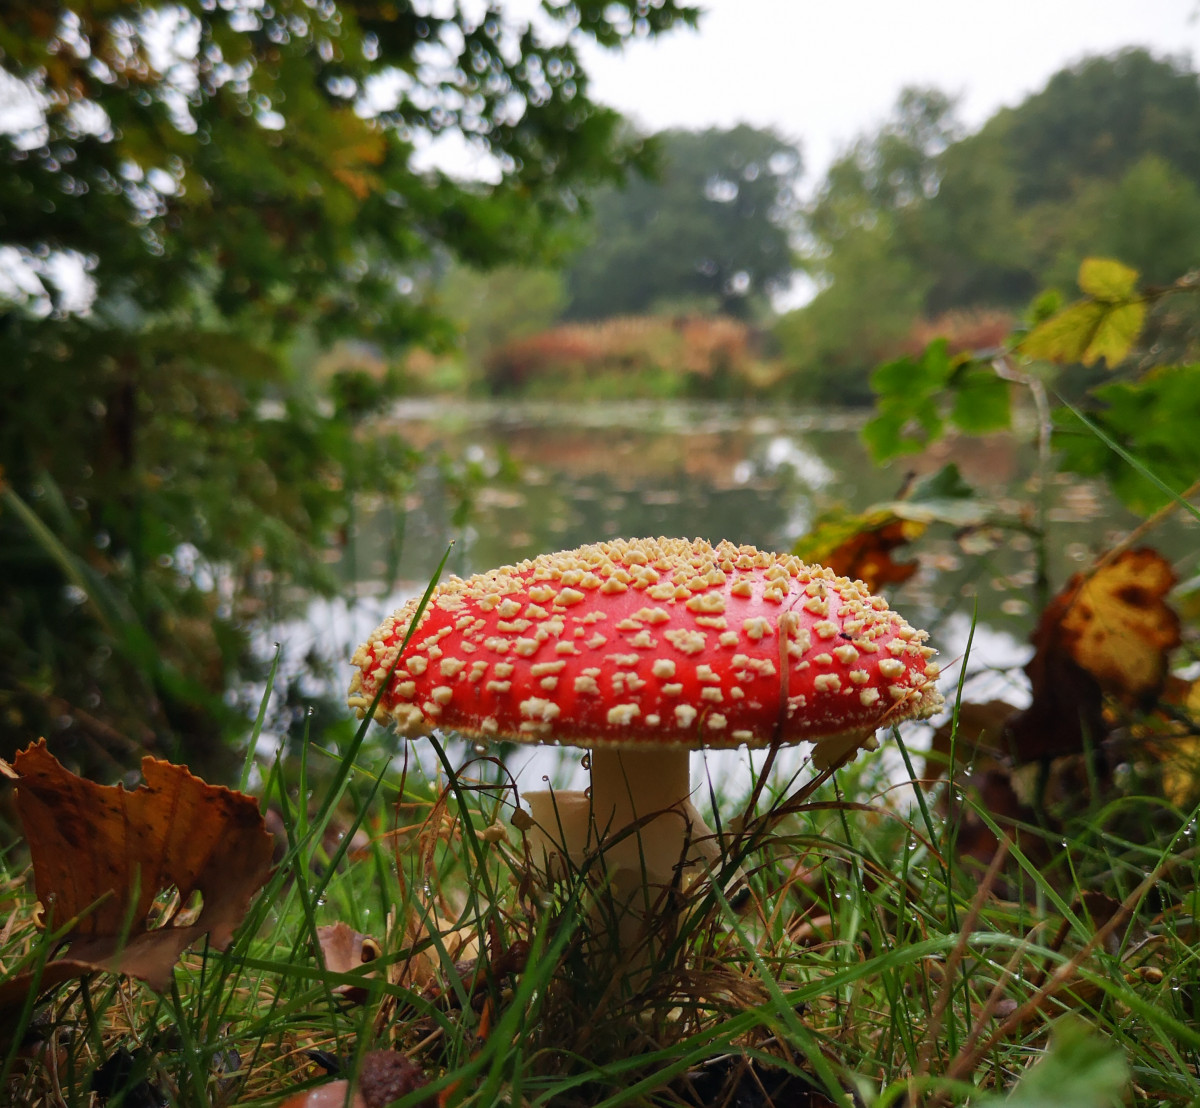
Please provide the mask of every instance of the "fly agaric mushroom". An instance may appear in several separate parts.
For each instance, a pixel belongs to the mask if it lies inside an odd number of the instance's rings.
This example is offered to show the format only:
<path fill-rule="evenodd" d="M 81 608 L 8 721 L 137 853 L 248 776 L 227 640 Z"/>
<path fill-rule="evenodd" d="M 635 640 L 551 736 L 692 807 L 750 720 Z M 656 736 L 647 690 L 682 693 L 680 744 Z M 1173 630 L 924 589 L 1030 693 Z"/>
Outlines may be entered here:
<path fill-rule="evenodd" d="M 385 681 L 377 718 L 411 737 L 441 726 L 469 736 L 590 748 L 591 799 L 577 793 L 525 794 L 542 829 L 559 827 L 566 852 L 576 861 L 587 846 L 604 845 L 607 866 L 666 884 L 693 847 L 710 863 L 717 857 L 713 838 L 690 803 L 689 752 L 696 749 L 813 742 L 816 767 L 836 766 L 873 743 L 876 729 L 904 719 L 929 717 L 942 705 L 926 632 L 915 630 L 863 585 L 797 559 L 735 544 L 660 538 L 601 542 L 438 584 L 400 656 L 419 603 L 416 599 L 386 619 L 355 655 L 349 703 L 362 717 Z M 638 819 L 647 819 L 637 834 L 619 834 Z"/>

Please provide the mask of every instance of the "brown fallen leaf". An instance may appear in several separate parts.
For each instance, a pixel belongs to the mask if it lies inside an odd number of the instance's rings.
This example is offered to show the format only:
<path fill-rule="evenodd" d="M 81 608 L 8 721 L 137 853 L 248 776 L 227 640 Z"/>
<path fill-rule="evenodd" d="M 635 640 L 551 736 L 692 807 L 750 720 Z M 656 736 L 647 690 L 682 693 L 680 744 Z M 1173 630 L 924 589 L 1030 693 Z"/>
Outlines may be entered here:
<path fill-rule="evenodd" d="M 162 991 L 169 986 L 175 963 L 183 950 L 207 933 L 216 949 L 225 949 L 271 869 L 272 841 L 253 797 L 206 783 L 183 767 L 147 757 L 142 762 L 144 785 L 129 792 L 120 786 L 102 786 L 69 773 L 49 752 L 43 740 L 18 753 L 12 765 L 20 777 L 15 802 L 32 858 L 36 891 L 52 928 L 76 919 L 64 940 L 69 944 L 66 959 L 46 964 L 42 986 L 97 969 L 129 974 Z M 202 899 L 201 911 L 189 923 L 183 911 L 154 919 L 160 894 L 169 889 L 178 893 L 175 903 L 185 909 L 197 893 Z"/>
<path fill-rule="evenodd" d="M 350 973 L 380 957 L 381 949 L 378 941 L 355 930 L 339 920 L 335 924 L 319 926 L 316 931 L 322 962 L 327 970 L 334 973 Z M 333 987 L 333 993 L 344 995 L 355 1003 L 364 1003 L 368 995 L 366 986 L 340 984 Z"/>
<path fill-rule="evenodd" d="M 1192 680 L 1171 676 L 1165 684 L 1157 713 L 1132 730 L 1132 738 L 1137 747 L 1136 753 L 1158 763 L 1163 794 L 1169 801 L 1185 811 L 1193 806 L 1200 795 L 1200 679 Z"/>
<path fill-rule="evenodd" d="M 1127 551 L 1081 580 L 1076 577 L 1062 594 L 1061 644 L 1079 664 L 1096 678 L 1105 692 L 1131 704 L 1158 693 L 1167 675 L 1169 652 L 1180 644 L 1180 619 L 1164 600 L 1176 582 L 1174 571 L 1162 556 L 1147 547 Z"/>
<path fill-rule="evenodd" d="M 918 566 L 915 562 L 898 562 L 891 557 L 894 550 L 915 540 L 927 529 L 927 522 L 901 516 L 891 509 L 881 508 L 858 516 L 833 516 L 824 521 L 812 532 L 796 544 L 794 551 L 803 558 L 828 566 L 840 575 L 864 581 L 872 591 L 878 591 L 888 584 L 901 584 L 917 572 Z"/>
<path fill-rule="evenodd" d="M 345 1079 L 339 1079 L 294 1095 L 283 1102 L 280 1108 L 344 1108 L 347 1104 L 352 1108 L 381 1108 L 427 1084 L 428 1080 L 421 1069 L 404 1054 L 388 1050 L 374 1050 L 364 1055 L 357 1086 L 351 1093 L 350 1082 Z M 422 1106 L 435 1104 L 435 1098 L 431 1096 L 421 1101 Z"/>
<path fill-rule="evenodd" d="M 1045 609 L 1032 638 L 1036 652 L 1026 668 L 1034 694 L 1031 706 L 1011 720 L 1008 733 L 1015 755 L 1024 762 L 1084 751 L 1086 743 L 1097 744 L 1108 732 L 1102 708 L 1105 695 L 1129 708 L 1158 694 L 1167 676 L 1170 651 L 1180 643 L 1180 620 L 1164 599 L 1176 580 L 1168 563 L 1152 549 L 1127 550 L 1089 575 L 1076 574 Z"/>

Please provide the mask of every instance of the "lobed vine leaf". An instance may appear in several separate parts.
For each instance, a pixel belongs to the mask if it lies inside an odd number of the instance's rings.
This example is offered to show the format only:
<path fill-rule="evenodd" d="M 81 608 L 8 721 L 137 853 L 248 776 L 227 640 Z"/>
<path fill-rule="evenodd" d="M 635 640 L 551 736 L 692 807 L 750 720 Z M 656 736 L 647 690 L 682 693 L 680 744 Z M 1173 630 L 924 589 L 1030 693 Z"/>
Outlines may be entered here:
<path fill-rule="evenodd" d="M 907 355 L 876 368 L 870 383 L 877 396 L 876 415 L 863 427 L 862 436 L 876 463 L 908 453 L 918 452 L 939 438 L 949 425 L 969 434 L 980 434 L 1007 428 L 1010 422 L 1009 384 L 998 376 L 989 363 L 964 355 L 950 357 L 946 338 L 934 340 L 917 359 Z"/>
<path fill-rule="evenodd" d="M 1146 302 L 1134 292 L 1138 272 L 1111 259 L 1089 258 L 1081 264 L 1078 279 L 1081 289 L 1091 297 L 1074 303 L 1036 325 L 1021 344 L 1022 351 L 1030 357 L 1062 364 L 1080 363 L 1090 366 L 1104 359 L 1110 369 L 1124 361 L 1141 332 L 1146 318 Z"/>
<path fill-rule="evenodd" d="M 1117 382 L 1095 389 L 1092 394 L 1102 407 L 1087 416 L 1113 442 L 1140 461 L 1166 487 L 1181 491 L 1191 486 L 1200 470 L 1200 438 L 1194 432 L 1200 416 L 1200 364 L 1159 367 L 1135 382 Z M 1163 487 L 1132 466 L 1092 429 L 1083 427 L 1069 407 L 1055 410 L 1053 443 L 1060 456 L 1060 467 L 1084 476 L 1104 478 L 1126 507 L 1146 515 L 1164 506 L 1171 498 Z"/>

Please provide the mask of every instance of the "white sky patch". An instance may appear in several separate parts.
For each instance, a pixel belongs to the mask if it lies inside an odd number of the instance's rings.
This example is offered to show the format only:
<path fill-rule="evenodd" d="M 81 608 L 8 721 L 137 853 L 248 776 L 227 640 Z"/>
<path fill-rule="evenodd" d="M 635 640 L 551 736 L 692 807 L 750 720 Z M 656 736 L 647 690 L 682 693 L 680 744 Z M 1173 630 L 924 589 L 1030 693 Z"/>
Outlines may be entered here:
<path fill-rule="evenodd" d="M 810 181 L 821 179 L 831 160 L 860 134 L 875 129 L 887 119 L 901 89 L 908 85 L 933 86 L 962 97 L 958 114 L 967 127 L 977 128 L 1001 106 L 1011 106 L 1042 87 L 1053 73 L 1089 54 L 1106 54 L 1127 46 L 1145 46 L 1159 55 L 1200 54 L 1200 12 L 1194 0 L 1157 0 L 1142 4 L 1121 0 L 1010 0 L 1003 4 L 965 3 L 961 0 L 868 0 L 833 5 L 809 0 L 707 0 L 698 32 L 679 30 L 659 40 L 634 41 L 622 54 L 586 47 L 582 62 L 592 77 L 591 95 L 637 119 L 645 129 L 729 127 L 741 122 L 776 129 L 784 138 L 801 142 Z"/>
<path fill-rule="evenodd" d="M 472 180 L 495 184 L 500 182 L 502 175 L 500 162 L 479 143 L 472 142 L 456 131 L 449 131 L 434 137 L 419 132 L 413 136 L 414 151 L 409 164 L 418 172 L 440 170 L 459 180 Z"/>
<path fill-rule="evenodd" d="M 95 298 L 97 284 L 91 275 L 92 263 L 77 251 L 57 251 L 43 256 L 9 245 L 0 245 L 0 303 L 19 306 L 36 317 L 44 317 L 55 311 L 63 315 L 88 315 Z"/>
<path fill-rule="evenodd" d="M 21 149 L 35 149 L 45 142 L 47 133 L 41 94 L 0 68 L 0 133 L 12 136 L 14 144 Z"/>

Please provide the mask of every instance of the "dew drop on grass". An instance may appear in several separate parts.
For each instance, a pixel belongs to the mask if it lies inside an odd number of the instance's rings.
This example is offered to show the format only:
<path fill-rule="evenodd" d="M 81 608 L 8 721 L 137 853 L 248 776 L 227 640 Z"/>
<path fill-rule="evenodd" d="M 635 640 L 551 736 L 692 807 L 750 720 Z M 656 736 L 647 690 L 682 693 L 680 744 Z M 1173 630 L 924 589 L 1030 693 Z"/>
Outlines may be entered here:
<path fill-rule="evenodd" d="M 589 771 L 591 770 L 591 762 L 590 753 L 585 753 L 581 759 L 581 766 L 584 770 Z"/>
<path fill-rule="evenodd" d="M 473 744 L 473 750 L 476 755 L 482 756 L 487 753 L 487 748 L 485 744 L 476 742 L 478 743 Z"/>

